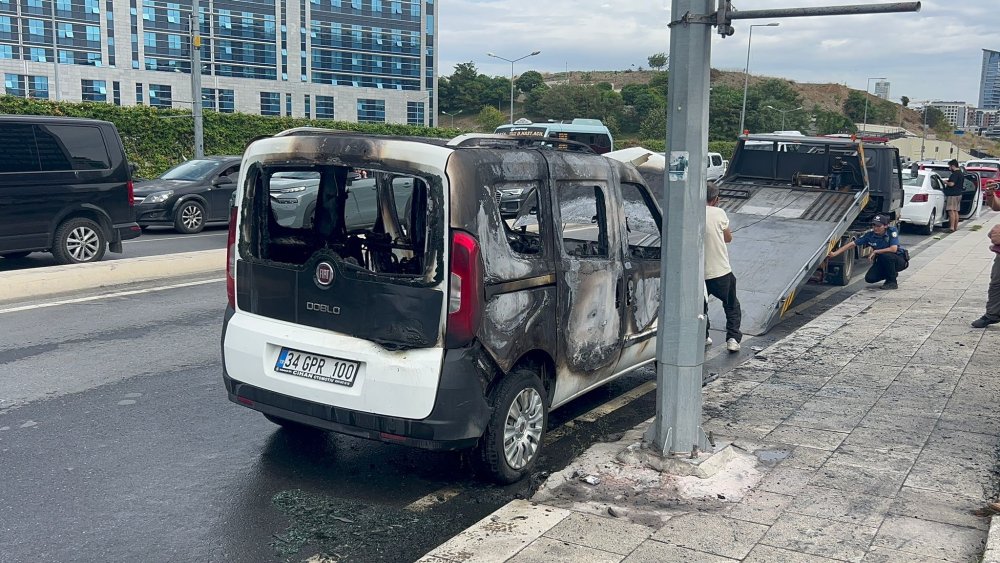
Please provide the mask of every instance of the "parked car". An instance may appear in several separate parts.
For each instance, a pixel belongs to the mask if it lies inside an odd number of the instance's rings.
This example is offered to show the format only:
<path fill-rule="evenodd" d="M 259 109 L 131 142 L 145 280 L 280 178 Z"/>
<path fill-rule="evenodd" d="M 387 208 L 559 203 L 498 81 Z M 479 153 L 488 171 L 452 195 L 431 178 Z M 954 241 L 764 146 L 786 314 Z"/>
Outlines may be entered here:
<path fill-rule="evenodd" d="M 706 176 L 706 181 L 716 181 L 722 178 L 725 174 L 728 165 L 728 161 L 724 160 L 721 153 L 713 152 L 708 152 L 705 157 L 707 169 Z"/>
<path fill-rule="evenodd" d="M 182 233 L 198 233 L 208 224 L 225 224 L 229 222 L 231 197 L 235 190 L 241 162 L 240 156 L 211 156 L 206 158 L 186 161 L 170 169 L 156 179 L 137 183 L 135 187 L 135 197 L 137 220 L 140 226 L 167 225 Z"/>
<path fill-rule="evenodd" d="M 995 170 L 1000 171 L 1000 159 L 977 159 L 973 160 L 969 160 L 964 164 L 965 168 L 989 168 Z"/>
<path fill-rule="evenodd" d="M 543 139 L 520 139 L 495 146 L 489 138 L 459 138 L 445 146 L 428 139 L 386 137 L 312 129 L 291 131 L 251 143 L 244 157 L 245 172 L 236 199 L 239 210 L 229 232 L 228 301 L 222 337 L 224 380 L 231 401 L 258 411 L 290 432 L 312 427 L 386 442 L 432 449 L 474 449 L 476 463 L 500 482 L 512 482 L 532 472 L 543 447 L 549 411 L 655 358 L 660 268 L 660 210 L 635 167 L 599 155 L 538 148 Z M 270 188 L 275 173 L 319 174 L 313 222 L 278 222 Z M 371 207 L 345 204 L 365 181 L 346 182 L 350 169 L 367 170 L 374 187 Z M 495 190 L 525 189 L 524 202 L 514 217 L 502 217 Z"/>
<path fill-rule="evenodd" d="M 276 222 L 283 227 L 298 228 L 310 228 L 315 216 L 316 203 L 319 190 L 320 174 L 316 172 L 304 171 L 275 172 L 270 178 L 269 189 L 272 211 Z M 357 221 L 348 221 L 348 229 L 357 228 L 365 225 L 370 217 L 372 223 L 376 212 L 375 193 L 375 179 L 367 177 L 367 172 L 352 171 L 349 175 L 347 206 L 349 211 L 348 218 L 356 217 Z"/>
<path fill-rule="evenodd" d="M 131 173 L 119 135 L 113 124 L 103 121 L 62 117 L 0 116 L 0 144 L 3 148 L 0 171 L 0 256 L 10 259 L 23 257 L 34 251 L 50 251 L 58 262 L 64 264 L 100 261 L 108 250 L 118 253 L 123 251 L 122 241 L 140 236 L 132 203 Z"/>
<path fill-rule="evenodd" d="M 944 179 L 937 170 L 925 168 L 914 174 L 905 174 L 903 182 L 905 195 L 899 222 L 916 225 L 923 234 L 932 234 L 935 227 L 947 223 L 947 214 L 945 213 Z M 983 194 L 980 187 L 978 174 L 967 173 L 962 201 L 959 213 L 960 220 L 964 220 L 977 216 L 983 201 Z"/>
<path fill-rule="evenodd" d="M 1000 168 L 988 166 L 973 166 L 967 167 L 965 171 L 978 174 L 980 178 L 980 186 L 984 195 L 984 199 L 990 196 L 1000 184 Z"/>

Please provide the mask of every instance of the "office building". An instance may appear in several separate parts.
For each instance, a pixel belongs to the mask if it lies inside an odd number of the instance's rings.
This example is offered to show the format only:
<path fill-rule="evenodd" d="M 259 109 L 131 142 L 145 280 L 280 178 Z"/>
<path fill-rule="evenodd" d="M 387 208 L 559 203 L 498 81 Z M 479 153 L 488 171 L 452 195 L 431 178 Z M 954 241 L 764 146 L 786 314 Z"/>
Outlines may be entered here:
<path fill-rule="evenodd" d="M 434 124 L 437 68 L 436 42 L 437 26 L 434 0 L 199 0 L 203 107 L 210 110 L 366 122 Z M 0 0 L 0 65 L 6 94 L 69 101 L 89 101 L 180 108 L 191 108 L 191 0 Z"/>
<path fill-rule="evenodd" d="M 945 117 L 952 126 L 959 129 L 966 127 L 967 110 L 969 106 L 967 103 L 959 101 L 935 101 L 927 104 L 929 107 L 933 107 L 939 109 L 943 113 Z"/>
<path fill-rule="evenodd" d="M 1000 109 L 1000 51 L 983 49 L 983 57 L 979 103 L 979 107 L 983 109 Z"/>
<path fill-rule="evenodd" d="M 890 82 L 886 81 L 876 81 L 874 85 L 874 95 L 884 100 L 888 100 L 890 91 Z"/>

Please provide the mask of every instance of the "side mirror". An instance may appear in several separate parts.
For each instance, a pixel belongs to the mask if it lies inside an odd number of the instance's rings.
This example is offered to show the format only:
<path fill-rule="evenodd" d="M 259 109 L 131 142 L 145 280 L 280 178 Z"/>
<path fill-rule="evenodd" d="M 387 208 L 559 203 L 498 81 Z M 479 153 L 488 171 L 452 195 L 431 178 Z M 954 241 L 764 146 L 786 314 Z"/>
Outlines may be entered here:
<path fill-rule="evenodd" d="M 137 175 L 139 169 L 137 164 L 133 162 L 129 161 L 128 163 L 128 167 L 130 172 L 130 175 L 134 177 Z"/>

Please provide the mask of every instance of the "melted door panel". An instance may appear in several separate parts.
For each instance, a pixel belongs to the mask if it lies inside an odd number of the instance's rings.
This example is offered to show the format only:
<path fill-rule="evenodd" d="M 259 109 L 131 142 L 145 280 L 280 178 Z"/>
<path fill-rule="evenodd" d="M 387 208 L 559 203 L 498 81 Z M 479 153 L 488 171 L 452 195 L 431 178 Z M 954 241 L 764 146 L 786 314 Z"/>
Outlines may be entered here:
<path fill-rule="evenodd" d="M 557 271 L 559 356 L 557 360 L 557 381 L 552 402 L 556 405 L 599 383 L 614 373 L 621 352 L 623 275 L 616 217 L 610 213 L 609 183 L 602 181 L 555 181 L 553 191 L 557 244 L 560 248 Z"/>

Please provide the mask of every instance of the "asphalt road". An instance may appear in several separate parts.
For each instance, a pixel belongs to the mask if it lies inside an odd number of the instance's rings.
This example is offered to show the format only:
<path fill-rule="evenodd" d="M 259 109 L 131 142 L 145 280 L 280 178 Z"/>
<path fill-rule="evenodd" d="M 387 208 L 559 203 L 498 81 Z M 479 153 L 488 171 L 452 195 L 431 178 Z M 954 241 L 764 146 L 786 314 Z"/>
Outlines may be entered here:
<path fill-rule="evenodd" d="M 140 237 L 123 242 L 124 252 L 120 254 L 107 252 L 103 260 L 108 261 L 139 257 L 225 248 L 229 229 L 224 226 L 211 226 L 196 234 L 181 234 L 168 227 L 151 227 L 145 230 Z M 35 252 L 24 258 L 16 259 L 0 259 L 0 271 L 19 270 L 57 265 L 50 253 Z"/>
<path fill-rule="evenodd" d="M 546 474 L 563 467 L 595 441 L 613 439 L 655 413 L 655 393 L 633 391 L 656 380 L 653 368 L 640 369 L 552 413 L 549 431 L 560 437 L 548 445 L 536 476 L 517 484 L 501 488 L 476 478 L 463 454 L 427 452 L 337 435 L 294 436 L 274 426 L 257 413 L 228 402 L 222 383 L 219 344 L 225 287 L 220 279 L 180 287 L 18 310 L 0 310 L 0 441 L 0 537 L 4 538 L 0 561 L 298 561 L 323 552 L 339 561 L 410 562 L 514 498 L 530 496 Z M 802 303 L 772 333 L 747 343 L 740 355 L 728 355 L 717 345 L 705 366 L 706 377 L 727 371 L 751 353 L 750 345 L 766 346 L 861 288 L 858 283 L 845 288 L 810 287 L 815 303 Z M 629 393 L 639 397 L 626 405 L 585 421 L 577 418 Z"/>

